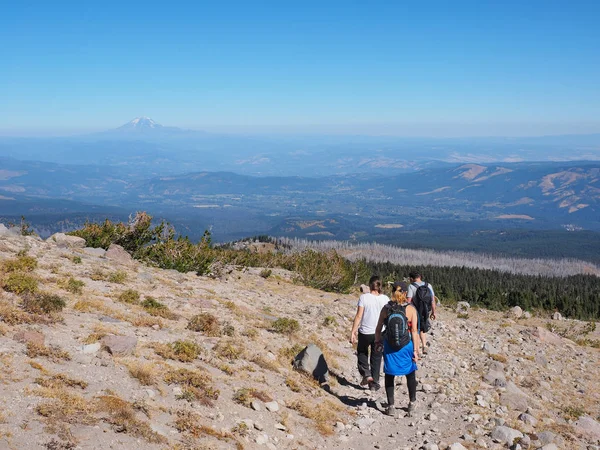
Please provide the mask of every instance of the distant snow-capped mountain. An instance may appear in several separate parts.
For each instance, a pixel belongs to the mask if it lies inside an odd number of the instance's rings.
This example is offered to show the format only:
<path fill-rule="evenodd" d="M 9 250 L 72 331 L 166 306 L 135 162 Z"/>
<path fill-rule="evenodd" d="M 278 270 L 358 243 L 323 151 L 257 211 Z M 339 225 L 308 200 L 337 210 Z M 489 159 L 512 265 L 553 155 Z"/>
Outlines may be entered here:
<path fill-rule="evenodd" d="M 163 126 L 147 116 L 142 116 L 135 118 L 129 122 L 115 129 L 93 134 L 88 136 L 95 138 L 107 139 L 144 140 L 160 140 L 176 138 L 193 138 L 205 135 L 202 131 L 187 130 L 176 127 Z"/>
<path fill-rule="evenodd" d="M 132 120 L 126 124 L 116 129 L 118 130 L 127 131 L 140 131 L 160 129 L 166 128 L 162 125 L 157 123 L 149 117 L 143 116 L 142 117 L 138 117 Z"/>

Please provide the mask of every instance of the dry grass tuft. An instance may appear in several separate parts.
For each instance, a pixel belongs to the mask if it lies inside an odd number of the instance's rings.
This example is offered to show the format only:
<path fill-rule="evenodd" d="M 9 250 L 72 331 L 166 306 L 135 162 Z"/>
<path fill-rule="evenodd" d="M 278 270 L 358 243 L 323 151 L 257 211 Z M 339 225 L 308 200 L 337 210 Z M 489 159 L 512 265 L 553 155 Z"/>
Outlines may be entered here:
<path fill-rule="evenodd" d="M 333 425 L 334 425 L 336 421 L 339 421 L 338 414 L 342 409 L 341 407 L 334 404 L 330 400 L 325 400 L 317 404 L 311 403 L 303 399 L 297 399 L 287 404 L 288 408 L 295 410 L 301 415 L 313 421 L 318 431 L 324 435 L 330 435 L 334 433 Z"/>
<path fill-rule="evenodd" d="M 251 406 L 252 399 L 258 399 L 264 402 L 268 402 L 272 401 L 272 397 L 269 396 L 266 392 L 262 391 L 252 388 L 242 388 L 235 392 L 232 398 L 234 401 L 247 407 Z"/>
<path fill-rule="evenodd" d="M 275 361 L 270 360 L 266 358 L 261 355 L 257 355 L 251 359 L 251 362 L 255 363 L 255 364 L 264 369 L 279 373 L 280 365 Z"/>
<path fill-rule="evenodd" d="M 200 314 L 193 316 L 188 323 L 187 328 L 188 329 L 193 331 L 200 332 L 208 336 L 216 337 L 221 335 L 221 332 L 218 320 L 215 316 L 209 313 L 200 313 Z"/>
<path fill-rule="evenodd" d="M 228 339 L 222 339 L 217 343 L 213 349 L 216 355 L 222 358 L 227 359 L 231 361 L 237 360 L 245 354 L 245 348 L 240 341 L 235 341 Z"/>
<path fill-rule="evenodd" d="M 167 306 L 152 297 L 146 296 L 145 300 L 141 302 L 141 305 L 147 313 L 151 315 L 160 317 L 171 320 L 177 320 L 177 315 L 172 312 Z"/>
<path fill-rule="evenodd" d="M 208 436 L 224 441 L 233 441 L 235 444 L 237 449 L 241 450 L 244 448 L 241 442 L 238 441 L 234 435 L 228 432 L 216 430 L 215 428 L 208 426 L 202 424 L 202 417 L 192 411 L 180 410 L 177 413 L 177 418 L 173 425 L 179 432 L 188 434 L 195 438 L 204 438 Z"/>
<path fill-rule="evenodd" d="M 93 425 L 98 421 L 94 416 L 95 408 L 93 404 L 80 395 L 73 394 L 61 388 L 43 388 L 36 391 L 36 395 L 53 400 L 48 402 L 40 403 L 36 408 L 37 413 L 44 417 L 52 423 L 60 422 L 74 424 Z"/>
<path fill-rule="evenodd" d="M 153 431 L 149 424 L 136 418 L 136 412 L 132 404 L 114 395 L 105 395 L 97 398 L 96 403 L 97 410 L 108 415 L 103 419 L 112 425 L 119 432 L 125 432 L 133 436 L 145 439 L 148 442 L 162 444 L 167 443 L 167 439 L 163 436 Z"/>
<path fill-rule="evenodd" d="M 133 362 L 125 363 L 125 365 L 128 369 L 131 376 L 135 378 L 139 381 L 141 385 L 147 386 L 151 386 L 156 384 L 158 379 L 159 374 L 159 370 L 157 369 L 156 365 L 150 362 L 140 362 L 137 361 Z"/>
<path fill-rule="evenodd" d="M 48 358 L 54 362 L 60 362 L 62 359 L 67 361 L 71 359 L 71 357 L 69 353 L 55 346 L 50 346 L 40 345 L 30 342 L 27 343 L 26 355 L 31 358 L 39 357 L 43 357 Z"/>
<path fill-rule="evenodd" d="M 192 370 L 181 368 L 169 370 L 164 377 L 164 381 L 168 384 L 176 384 L 182 387 L 184 394 L 184 398 L 198 401 L 202 404 L 208 406 L 212 406 L 212 401 L 218 399 L 220 391 L 214 388 L 212 384 L 212 378 L 208 373 L 197 370 Z"/>
<path fill-rule="evenodd" d="M 183 362 L 189 362 L 194 360 L 199 356 L 201 349 L 197 343 L 187 340 L 178 340 L 168 344 L 155 344 L 151 345 L 154 349 L 156 353 L 164 358 L 176 360 Z"/>
<path fill-rule="evenodd" d="M 140 293 L 137 291 L 133 289 L 127 289 L 120 294 L 118 298 L 119 301 L 124 303 L 133 304 L 139 304 L 140 300 Z"/>
<path fill-rule="evenodd" d="M 87 388 L 88 383 L 84 381 L 71 378 L 64 374 L 60 373 L 61 374 L 55 374 L 48 378 L 37 378 L 35 381 L 36 383 L 45 388 L 54 389 L 58 389 L 68 387 L 77 387 L 83 390 Z"/>
<path fill-rule="evenodd" d="M 0 298 L 0 317 L 2 317 L 3 322 L 9 325 L 28 324 L 34 322 L 33 317 L 12 305 L 12 304 Z"/>

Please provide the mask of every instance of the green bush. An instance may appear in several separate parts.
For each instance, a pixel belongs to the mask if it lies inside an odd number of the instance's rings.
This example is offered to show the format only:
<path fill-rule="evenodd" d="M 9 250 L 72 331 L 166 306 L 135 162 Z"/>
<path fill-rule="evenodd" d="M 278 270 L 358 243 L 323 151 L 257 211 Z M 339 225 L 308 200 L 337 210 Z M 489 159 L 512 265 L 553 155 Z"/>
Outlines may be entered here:
<path fill-rule="evenodd" d="M 276 320 L 272 324 L 272 330 L 277 333 L 284 334 L 292 334 L 298 331 L 300 327 L 296 319 L 281 318 Z"/>
<path fill-rule="evenodd" d="M 61 297 L 57 295 L 39 292 L 37 293 L 29 293 L 23 296 L 22 306 L 25 311 L 36 314 L 40 314 L 44 313 L 48 314 L 55 313 L 62 311 L 66 304 L 65 300 Z"/>
<path fill-rule="evenodd" d="M 173 237 L 141 249 L 138 255 L 140 259 L 163 269 L 173 269 L 183 273 L 193 271 L 200 275 L 208 273 L 211 265 L 215 259 L 214 251 L 209 247 L 209 240 L 202 241 L 197 244 L 192 243 L 187 237 L 179 237 L 175 239 Z"/>
<path fill-rule="evenodd" d="M 124 291 L 119 295 L 118 300 L 125 303 L 134 304 L 139 304 L 140 300 L 140 293 L 137 291 L 132 289 L 128 289 Z"/>
<path fill-rule="evenodd" d="M 175 319 L 176 315 L 170 311 L 170 310 L 167 306 L 153 298 L 154 297 L 147 296 L 143 302 L 142 300 L 141 306 L 150 314 L 154 316 L 162 317 L 168 319 Z"/>
<path fill-rule="evenodd" d="M 81 264 L 82 262 L 82 258 L 79 256 L 73 256 L 72 261 L 75 264 Z"/>
<path fill-rule="evenodd" d="M 335 317 L 331 316 L 326 316 L 323 321 L 323 326 L 328 327 L 333 325 L 337 325 L 337 321 L 336 321 Z"/>
<path fill-rule="evenodd" d="M 262 269 L 259 275 L 263 278 L 269 278 L 272 274 L 272 270 L 270 269 Z"/>
<path fill-rule="evenodd" d="M 76 294 L 80 294 L 83 292 L 83 288 L 86 284 L 82 281 L 71 277 L 66 281 L 61 282 L 61 287 L 62 287 L 69 292 Z"/>
<path fill-rule="evenodd" d="M 127 274 L 124 270 L 119 270 L 115 272 L 110 273 L 108 277 L 108 281 L 112 283 L 123 284 L 127 279 Z"/>
<path fill-rule="evenodd" d="M 30 272 L 36 269 L 38 264 L 36 258 L 30 256 L 24 255 L 20 255 L 16 258 L 7 260 L 2 263 L 1 267 L 4 272 Z"/>
<path fill-rule="evenodd" d="M 2 286 L 5 291 L 12 292 L 19 295 L 25 293 L 33 293 L 37 291 L 38 287 L 38 282 L 36 278 L 28 274 L 20 272 L 13 272 L 9 273 L 2 283 Z"/>
<path fill-rule="evenodd" d="M 186 340 L 178 340 L 170 344 L 170 346 L 173 352 L 177 357 L 177 359 L 183 362 L 187 362 L 191 361 L 195 359 L 199 356 L 201 350 L 200 346 L 196 343 L 192 341 Z"/>

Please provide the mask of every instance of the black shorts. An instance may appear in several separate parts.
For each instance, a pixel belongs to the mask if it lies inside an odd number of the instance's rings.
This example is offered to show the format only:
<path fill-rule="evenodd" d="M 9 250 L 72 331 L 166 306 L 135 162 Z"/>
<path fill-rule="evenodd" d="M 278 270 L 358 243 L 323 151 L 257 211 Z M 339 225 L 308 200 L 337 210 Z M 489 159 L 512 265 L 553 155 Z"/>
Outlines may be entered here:
<path fill-rule="evenodd" d="M 431 322 L 429 316 L 429 312 L 428 312 L 426 317 L 422 317 L 418 314 L 418 332 L 422 332 L 427 333 L 431 328 Z"/>

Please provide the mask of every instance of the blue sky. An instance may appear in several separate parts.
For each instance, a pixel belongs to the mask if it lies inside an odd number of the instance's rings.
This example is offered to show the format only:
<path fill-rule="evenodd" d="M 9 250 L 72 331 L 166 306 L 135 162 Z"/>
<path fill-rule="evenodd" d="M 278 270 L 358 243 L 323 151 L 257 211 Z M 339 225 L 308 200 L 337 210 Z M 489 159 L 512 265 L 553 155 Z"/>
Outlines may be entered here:
<path fill-rule="evenodd" d="M 166 125 L 230 132 L 299 132 L 422 135 L 518 135 L 600 132 L 600 1 L 418 1 L 186 2 L 94 2 L 80 1 L 32 2 L 24 1 L 4 3 L 0 19 L 0 130 L 4 134 L 60 133 L 112 128 L 142 114 Z"/>

